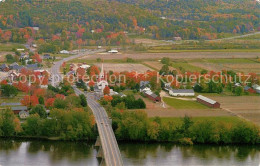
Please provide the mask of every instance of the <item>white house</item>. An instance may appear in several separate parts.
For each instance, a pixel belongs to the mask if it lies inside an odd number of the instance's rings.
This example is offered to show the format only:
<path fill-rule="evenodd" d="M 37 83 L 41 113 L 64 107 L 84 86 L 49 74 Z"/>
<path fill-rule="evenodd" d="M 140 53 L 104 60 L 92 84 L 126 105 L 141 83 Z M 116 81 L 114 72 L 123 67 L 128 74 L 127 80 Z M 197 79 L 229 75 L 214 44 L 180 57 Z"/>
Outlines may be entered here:
<path fill-rule="evenodd" d="M 118 53 L 118 50 L 113 50 L 113 49 L 109 51 L 107 52 L 109 53 Z"/>
<path fill-rule="evenodd" d="M 21 119 L 25 119 L 29 117 L 29 113 L 26 111 L 23 110 L 19 112 L 19 116 Z"/>
<path fill-rule="evenodd" d="M 170 95 L 173 96 L 195 96 L 195 93 L 193 89 L 170 89 L 169 92 Z"/>

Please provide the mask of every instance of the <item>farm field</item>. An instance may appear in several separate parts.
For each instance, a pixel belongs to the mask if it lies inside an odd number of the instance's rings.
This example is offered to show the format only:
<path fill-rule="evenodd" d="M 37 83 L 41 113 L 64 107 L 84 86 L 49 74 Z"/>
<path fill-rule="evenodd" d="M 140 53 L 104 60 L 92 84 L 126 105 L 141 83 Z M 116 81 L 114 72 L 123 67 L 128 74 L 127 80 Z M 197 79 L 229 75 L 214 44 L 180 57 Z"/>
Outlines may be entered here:
<path fill-rule="evenodd" d="M 216 71 L 229 70 L 233 70 L 237 72 L 251 73 L 249 72 L 251 72 L 260 74 L 260 63 L 259 59 L 206 59 L 208 60 L 204 59 L 199 62 L 197 61 L 191 61 L 189 62 L 191 65 L 206 69 L 207 70 L 212 71 Z"/>
<path fill-rule="evenodd" d="M 157 71 L 158 71 L 162 68 L 163 64 L 161 62 L 157 61 L 144 61 L 143 64 L 150 67 L 151 68 Z M 177 69 L 171 66 L 169 66 L 169 70 L 175 70 Z"/>
<path fill-rule="evenodd" d="M 211 96 L 211 98 L 221 103 L 221 108 L 224 108 L 229 110 L 249 120 L 254 122 L 259 125 L 260 125 L 260 96 L 219 96 L 213 97 L 215 96 Z"/>
<path fill-rule="evenodd" d="M 180 52 L 178 53 L 133 53 L 109 54 L 100 53 L 98 54 L 88 55 L 81 58 L 82 60 L 86 59 L 87 60 L 95 60 L 99 58 L 106 60 L 112 59 L 114 60 L 130 58 L 134 59 L 143 60 L 161 59 L 163 57 L 168 57 L 172 59 L 233 59 L 246 58 L 251 59 L 255 59 L 259 57 L 260 57 L 260 52 Z"/>
<path fill-rule="evenodd" d="M 8 51 L 12 51 L 13 48 L 18 49 L 16 48 L 21 48 L 26 49 L 25 46 L 21 45 L 23 44 L 9 43 L 4 43 L 6 44 L 1 43 L 0 46 L 0 51 L 4 51 L 4 52 Z"/>
<path fill-rule="evenodd" d="M 201 104 L 195 101 L 189 101 L 183 100 L 172 98 L 167 97 L 163 97 L 163 101 L 168 105 L 176 109 L 209 109 L 208 107 Z"/>
<path fill-rule="evenodd" d="M 140 64 L 135 64 L 127 63 L 123 64 L 117 63 L 104 63 L 103 65 L 105 70 L 108 71 L 122 72 L 126 71 L 130 72 L 135 71 L 139 73 L 143 73 L 147 71 L 148 70 L 152 70 L 152 69 L 144 65 Z M 96 63 L 94 64 L 101 68 L 102 64 L 100 63 Z"/>

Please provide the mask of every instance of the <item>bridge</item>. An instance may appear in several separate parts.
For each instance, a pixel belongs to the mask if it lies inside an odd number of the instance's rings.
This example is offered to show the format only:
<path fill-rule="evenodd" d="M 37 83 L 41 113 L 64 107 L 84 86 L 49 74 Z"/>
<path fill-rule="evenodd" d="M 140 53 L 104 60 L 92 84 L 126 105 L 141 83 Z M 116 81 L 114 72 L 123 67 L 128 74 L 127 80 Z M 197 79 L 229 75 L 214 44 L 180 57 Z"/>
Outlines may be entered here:
<path fill-rule="evenodd" d="M 88 105 L 92 110 L 93 114 L 94 114 L 99 134 L 99 136 L 97 140 L 95 145 L 100 147 L 99 148 L 98 157 L 102 157 L 101 165 L 112 166 L 121 166 L 124 164 L 123 163 L 118 145 L 114 134 L 110 120 L 105 110 L 99 103 L 94 100 L 94 95 L 90 93 L 85 94 L 81 91 L 75 87 L 73 87 L 77 95 L 84 94 L 87 98 Z"/>
<path fill-rule="evenodd" d="M 99 136 L 97 139 L 95 146 L 99 146 L 99 150 L 97 156 L 101 158 L 102 159 L 100 165 L 111 166 L 123 166 L 123 163 L 118 145 L 113 131 L 110 119 L 109 119 L 105 109 L 95 100 L 94 94 L 90 93 L 84 93 L 74 86 L 73 87 L 74 90 L 77 95 L 83 94 L 85 95 L 87 99 L 88 105 L 91 109 L 95 117 L 96 122 L 98 130 Z M 63 63 L 70 60 L 81 57 L 82 56 L 87 55 L 93 53 L 102 52 L 105 50 L 98 50 L 94 51 L 90 51 L 86 53 L 80 53 L 76 55 L 65 58 L 55 63 L 51 69 L 52 76 L 53 80 L 52 84 L 53 86 L 57 86 L 62 79 L 60 72 L 60 68 Z"/>

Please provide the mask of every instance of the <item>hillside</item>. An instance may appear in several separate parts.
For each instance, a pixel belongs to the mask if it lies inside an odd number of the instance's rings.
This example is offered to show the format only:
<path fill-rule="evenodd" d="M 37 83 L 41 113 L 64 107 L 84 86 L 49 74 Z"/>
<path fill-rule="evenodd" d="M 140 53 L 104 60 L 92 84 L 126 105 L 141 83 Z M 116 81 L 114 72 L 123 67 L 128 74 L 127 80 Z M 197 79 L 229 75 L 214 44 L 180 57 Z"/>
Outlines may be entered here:
<path fill-rule="evenodd" d="M 150 38 L 161 39 L 171 39 L 176 36 L 185 39 L 213 39 L 260 30 L 259 20 L 260 14 L 260 4 L 253 0 L 191 0 L 173 0 L 169 1 L 149 0 L 142 1 L 138 0 L 118 0 L 114 1 L 104 0 L 53 0 L 45 1 L 23 0 L 8 0 L 0 3 L 0 41 L 5 42 L 14 42 L 23 43 L 34 40 L 56 41 L 56 44 L 60 42 L 68 48 L 73 44 L 82 45 L 115 45 L 128 44 L 130 41 L 125 34 L 127 33 L 136 34 L 141 34 L 146 33 Z M 36 33 L 29 27 L 39 27 L 40 30 Z"/>

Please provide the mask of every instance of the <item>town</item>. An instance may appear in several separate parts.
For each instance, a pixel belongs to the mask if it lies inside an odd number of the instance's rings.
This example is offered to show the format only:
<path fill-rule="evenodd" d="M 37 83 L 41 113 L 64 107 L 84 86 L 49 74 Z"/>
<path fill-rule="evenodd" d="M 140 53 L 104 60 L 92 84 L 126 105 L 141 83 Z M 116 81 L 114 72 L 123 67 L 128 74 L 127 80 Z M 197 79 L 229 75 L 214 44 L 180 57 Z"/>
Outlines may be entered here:
<path fill-rule="evenodd" d="M 104 165 L 108 166 L 139 165 L 259 165 L 260 123 L 260 23 L 259 14 L 260 3 L 256 0 L 225 1 L 201 0 L 170 1 L 154 0 L 139 1 L 135 0 L 109 0 L 29 1 L 0 0 L 0 166 L 9 165 L 15 166 L 52 165 Z"/>

